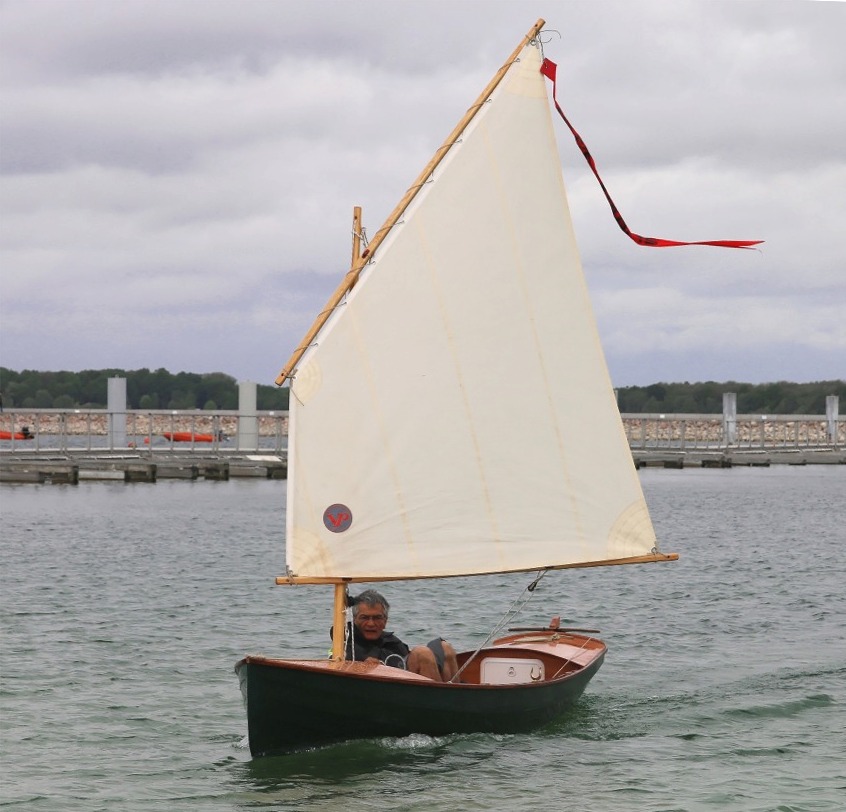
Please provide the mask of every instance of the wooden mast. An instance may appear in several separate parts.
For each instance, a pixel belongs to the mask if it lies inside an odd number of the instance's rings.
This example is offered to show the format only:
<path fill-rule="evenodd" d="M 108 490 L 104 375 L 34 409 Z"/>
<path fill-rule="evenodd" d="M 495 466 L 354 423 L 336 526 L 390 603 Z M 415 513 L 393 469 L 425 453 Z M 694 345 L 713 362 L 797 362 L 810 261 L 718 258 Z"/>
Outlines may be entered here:
<path fill-rule="evenodd" d="M 348 591 L 346 582 L 334 581 L 334 589 L 333 616 L 332 645 L 331 659 L 338 661 L 343 660 L 345 656 L 345 635 L 347 600 Z M 352 235 L 352 252 L 351 267 L 355 267 L 361 257 L 362 209 L 355 205 L 353 212 Z"/>
<path fill-rule="evenodd" d="M 362 211 L 360 206 L 354 207 L 352 233 L 353 240 L 352 245 L 352 254 L 351 267 L 355 267 L 361 257 L 361 245 Z"/>
<path fill-rule="evenodd" d="M 382 227 L 374 235 L 365 256 L 353 257 L 352 266 L 317 317 L 301 343 L 294 352 L 274 382 L 280 386 L 294 374 L 297 364 L 335 308 L 354 285 L 364 267 L 377 250 L 392 228 L 399 220 L 409 205 L 452 146 L 500 82 L 526 45 L 535 39 L 546 21 L 540 18 L 524 37 L 475 102 L 468 110 L 426 166 L 387 219 Z"/>
<path fill-rule="evenodd" d="M 333 621 L 332 642 L 332 659 L 337 660 L 344 660 L 345 629 L 347 601 L 347 587 L 345 582 L 334 582 L 334 591 Z"/>

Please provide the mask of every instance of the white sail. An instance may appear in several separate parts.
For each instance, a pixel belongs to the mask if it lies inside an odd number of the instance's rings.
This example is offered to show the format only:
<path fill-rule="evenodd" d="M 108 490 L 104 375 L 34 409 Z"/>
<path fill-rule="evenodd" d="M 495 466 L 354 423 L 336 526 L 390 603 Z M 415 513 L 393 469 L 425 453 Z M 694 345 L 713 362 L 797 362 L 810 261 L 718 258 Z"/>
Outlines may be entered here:
<path fill-rule="evenodd" d="M 538 49 L 529 44 L 421 190 L 299 364 L 291 383 L 289 469 L 286 556 L 290 574 L 302 577 L 366 579 L 428 577 L 524 570 L 648 555 L 655 545 L 654 533 L 619 416 L 590 305 L 567 204 Z"/>

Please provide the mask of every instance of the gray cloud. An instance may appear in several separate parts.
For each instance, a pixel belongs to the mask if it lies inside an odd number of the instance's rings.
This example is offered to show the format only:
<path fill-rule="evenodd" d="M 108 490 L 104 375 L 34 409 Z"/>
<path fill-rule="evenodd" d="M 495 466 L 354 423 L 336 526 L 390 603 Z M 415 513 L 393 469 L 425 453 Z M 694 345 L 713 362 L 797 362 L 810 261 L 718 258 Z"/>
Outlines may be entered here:
<path fill-rule="evenodd" d="M 617 229 L 600 191 L 562 122 L 558 129 L 562 164 L 582 254 L 613 376 L 618 385 L 676 379 L 803 380 L 846 376 L 843 212 L 846 208 L 846 157 L 841 144 L 846 125 L 846 58 L 839 40 L 846 22 L 846 4 L 767 0 L 591 1 L 555 6 L 531 2 L 439 2 L 212 2 L 4 0 L 0 5 L 2 271 L 0 364 L 14 368 L 160 367 L 227 373 L 270 382 L 347 268 L 351 206 L 363 205 L 368 231 L 374 232 L 452 126 L 537 16 L 548 16 L 547 55 L 559 63 L 559 100 L 590 146 L 609 189 L 634 232 L 673 239 L 766 238 L 760 253 L 697 248 L 651 250 L 634 245 Z"/>

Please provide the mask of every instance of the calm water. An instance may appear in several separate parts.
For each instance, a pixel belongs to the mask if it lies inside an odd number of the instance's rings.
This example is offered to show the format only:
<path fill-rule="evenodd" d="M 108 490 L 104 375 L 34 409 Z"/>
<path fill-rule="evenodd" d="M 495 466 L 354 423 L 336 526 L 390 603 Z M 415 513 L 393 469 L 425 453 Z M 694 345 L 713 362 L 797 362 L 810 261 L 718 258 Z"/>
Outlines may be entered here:
<path fill-rule="evenodd" d="M 606 663 L 571 716 L 536 735 L 427 737 L 359 742 L 286 757 L 251 761 L 245 742 L 246 722 L 232 665 L 244 652 L 320 656 L 327 650 L 332 589 L 275 587 L 272 578 L 284 569 L 282 541 L 284 482 L 253 481 L 59 486 L 2 486 L 2 540 L 0 544 L 2 643 L 0 808 L 11 810 L 435 810 L 835 810 L 846 807 L 846 467 L 647 471 L 640 473 L 663 548 L 683 555 L 677 564 L 554 573 L 546 576 L 520 622 L 540 623 L 559 613 L 574 625 L 599 626 L 610 649 Z M 394 604 L 391 626 L 414 643 L 441 632 L 464 648 L 475 644 L 531 579 L 530 575 L 388 585 L 384 591 Z"/>

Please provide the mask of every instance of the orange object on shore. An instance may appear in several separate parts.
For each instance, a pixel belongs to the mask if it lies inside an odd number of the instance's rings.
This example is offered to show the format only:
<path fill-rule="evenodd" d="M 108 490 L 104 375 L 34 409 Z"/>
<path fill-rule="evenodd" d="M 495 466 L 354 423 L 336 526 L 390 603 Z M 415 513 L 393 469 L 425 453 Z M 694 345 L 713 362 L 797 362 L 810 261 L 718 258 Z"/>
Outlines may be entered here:
<path fill-rule="evenodd" d="M 27 427 L 20 431 L 16 432 L 4 431 L 0 431 L 0 440 L 33 440 L 35 435 L 30 432 Z"/>
<path fill-rule="evenodd" d="M 185 432 L 163 432 L 162 436 L 174 442 L 213 442 L 215 438 L 213 434 Z"/>

